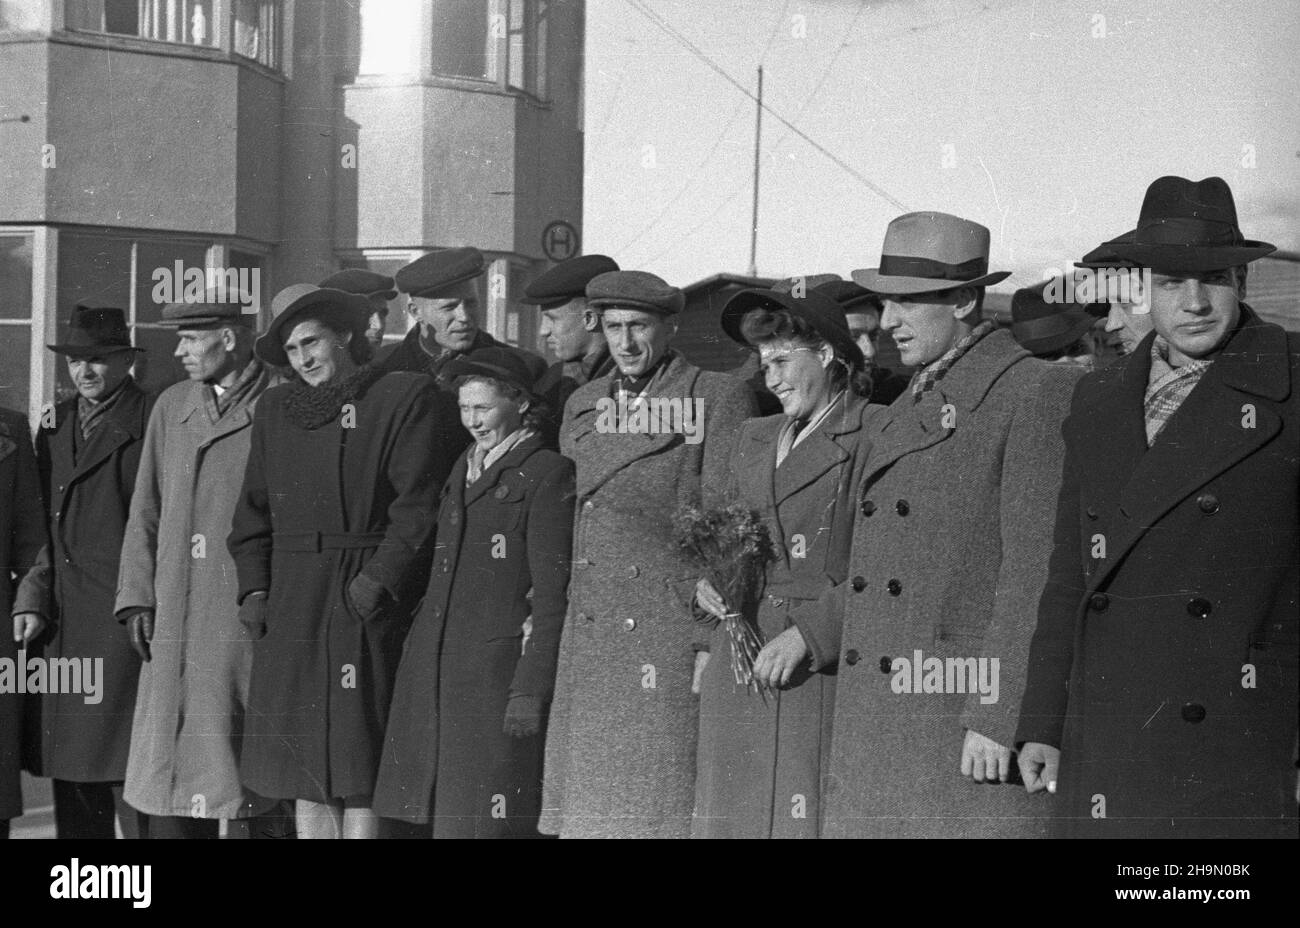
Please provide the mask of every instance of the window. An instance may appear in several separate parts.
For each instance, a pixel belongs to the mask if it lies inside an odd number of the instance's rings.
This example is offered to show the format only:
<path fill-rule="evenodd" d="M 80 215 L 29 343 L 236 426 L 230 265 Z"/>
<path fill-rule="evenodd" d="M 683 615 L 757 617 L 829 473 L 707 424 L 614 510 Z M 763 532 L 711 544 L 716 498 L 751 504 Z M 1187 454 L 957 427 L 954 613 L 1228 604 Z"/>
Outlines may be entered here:
<path fill-rule="evenodd" d="M 232 49 L 235 53 L 273 68 L 279 67 L 279 31 L 280 3 L 276 0 L 234 0 L 233 33 Z"/>
<path fill-rule="evenodd" d="M 44 0 L 0 0 L 0 31 L 9 32 L 37 31 L 42 28 Z"/>
<path fill-rule="evenodd" d="M 418 39 L 420 34 L 421 0 L 362 0 L 360 11 L 361 42 L 359 74 L 389 74 L 416 73 L 419 69 L 419 52 Z"/>
<path fill-rule="evenodd" d="M 32 330 L 33 239 L 31 235 L 0 235 L 0 405 L 26 414 L 29 406 L 30 371 L 30 357 Z"/>
<path fill-rule="evenodd" d="M 496 5 L 488 0 L 433 0 L 432 28 L 433 32 L 432 61 L 433 74 L 481 79 L 494 79 L 491 64 L 495 59 L 494 48 L 496 41 L 503 33 L 498 20 L 497 28 L 491 28 L 493 17 L 492 8 Z"/>
<path fill-rule="evenodd" d="M 522 90 L 542 99 L 547 96 L 546 67 L 546 50 L 549 27 L 549 5 L 547 0 L 509 0 L 509 25 L 507 49 L 508 75 L 508 85 L 512 88 Z"/>
<path fill-rule="evenodd" d="M 66 0 L 65 25 L 70 29 L 129 36 L 156 41 L 214 48 L 221 47 L 270 67 L 279 67 L 280 0 L 227 0 L 222 5 L 216 0 Z M 230 34 L 222 36 L 227 28 Z"/>

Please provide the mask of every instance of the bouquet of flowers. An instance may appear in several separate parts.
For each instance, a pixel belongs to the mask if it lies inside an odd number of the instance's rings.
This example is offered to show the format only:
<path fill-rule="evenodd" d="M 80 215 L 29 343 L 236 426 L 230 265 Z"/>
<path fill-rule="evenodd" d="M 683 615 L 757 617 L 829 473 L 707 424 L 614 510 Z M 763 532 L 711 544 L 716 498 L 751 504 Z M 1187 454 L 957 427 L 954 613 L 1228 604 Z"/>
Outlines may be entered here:
<path fill-rule="evenodd" d="M 765 565 L 777 555 L 767 527 L 755 511 L 737 503 L 726 507 L 704 511 L 693 507 L 683 510 L 677 517 L 679 547 L 711 583 L 726 605 L 727 613 L 723 621 L 731 641 L 732 667 L 736 683 L 763 695 L 767 688 L 753 679 L 753 663 L 764 643 L 761 632 L 743 618 L 742 609 L 760 590 Z"/>

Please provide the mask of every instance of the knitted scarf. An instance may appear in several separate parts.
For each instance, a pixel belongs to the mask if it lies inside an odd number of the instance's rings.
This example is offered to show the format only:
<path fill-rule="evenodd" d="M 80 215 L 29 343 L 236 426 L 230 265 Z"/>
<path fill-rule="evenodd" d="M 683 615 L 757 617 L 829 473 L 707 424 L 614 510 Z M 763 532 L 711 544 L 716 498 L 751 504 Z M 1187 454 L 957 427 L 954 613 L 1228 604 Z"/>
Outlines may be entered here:
<path fill-rule="evenodd" d="M 313 387 L 299 381 L 294 384 L 285 403 L 286 412 L 293 423 L 304 429 L 313 430 L 323 426 L 337 419 L 344 405 L 359 399 L 385 372 L 366 364 L 347 377 L 318 387 Z"/>

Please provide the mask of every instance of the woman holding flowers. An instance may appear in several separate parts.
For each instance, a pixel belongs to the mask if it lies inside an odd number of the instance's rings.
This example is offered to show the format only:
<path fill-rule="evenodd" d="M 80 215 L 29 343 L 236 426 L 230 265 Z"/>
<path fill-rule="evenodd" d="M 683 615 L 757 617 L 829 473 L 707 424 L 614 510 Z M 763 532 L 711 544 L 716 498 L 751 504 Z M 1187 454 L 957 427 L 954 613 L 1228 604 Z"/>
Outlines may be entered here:
<path fill-rule="evenodd" d="M 820 790 L 828 756 L 836 667 L 813 673 L 806 662 L 781 661 L 782 644 L 799 635 L 800 607 L 845 578 L 853 518 L 853 494 L 866 448 L 859 447 L 864 424 L 876 409 L 858 391 L 864 363 L 838 303 L 813 290 L 801 298 L 770 290 L 747 290 L 736 295 L 723 310 L 722 326 L 730 337 L 757 349 L 768 389 L 781 401 L 783 414 L 745 421 L 732 452 L 727 498 L 758 514 L 776 551 L 747 592 L 721 591 L 706 577 L 697 584 L 696 602 L 711 631 L 710 657 L 702 675 L 694 837 L 818 837 Z M 742 655 L 735 623 L 745 622 L 767 646 L 757 660 Z"/>

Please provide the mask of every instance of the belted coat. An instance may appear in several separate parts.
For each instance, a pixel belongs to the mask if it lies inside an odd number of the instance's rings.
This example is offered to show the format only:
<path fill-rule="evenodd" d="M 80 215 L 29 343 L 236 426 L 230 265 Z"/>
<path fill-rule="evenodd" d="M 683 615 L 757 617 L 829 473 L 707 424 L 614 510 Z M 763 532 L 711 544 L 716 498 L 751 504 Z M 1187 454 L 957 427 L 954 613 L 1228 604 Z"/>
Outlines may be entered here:
<path fill-rule="evenodd" d="M 857 512 L 847 580 L 797 618 L 818 667 L 839 661 L 830 768 L 823 801 L 825 837 L 1026 837 L 1045 833 L 1045 813 L 1019 785 L 974 783 L 959 773 L 967 729 L 1010 748 L 1024 682 L 1024 667 L 1046 573 L 1063 453 L 1060 429 L 1079 370 L 1034 359 L 1003 329 L 982 337 L 917 404 L 909 389 L 872 422 L 863 439 L 870 443 L 855 501 Z M 916 686 L 918 653 L 921 662 L 937 658 L 945 669 L 942 685 Z M 985 693 L 980 692 L 979 666 L 985 667 Z"/>
<path fill-rule="evenodd" d="M 611 376 L 597 379 L 576 390 L 567 404 L 560 451 L 575 461 L 577 496 L 569 603 L 547 736 L 541 831 L 568 837 L 686 837 L 691 830 L 698 726 L 697 699 L 691 692 L 696 628 L 689 604 L 697 574 L 675 544 L 674 516 L 684 505 L 722 502 L 702 487 L 703 474 L 726 467 L 736 432 L 754 410 L 752 394 L 743 383 L 727 375 L 702 371 L 673 351 L 644 397 L 702 401 L 699 441 L 688 443 L 682 431 L 618 433 L 605 428 L 601 400 L 610 398 Z"/>
<path fill-rule="evenodd" d="M 56 405 L 53 425 L 36 433 L 36 452 L 49 516 L 51 545 L 41 567 L 32 573 L 45 590 L 51 623 L 29 650 L 29 656 L 51 659 L 102 660 L 97 701 L 88 703 L 82 693 L 48 693 L 28 700 L 28 767 L 35 775 L 77 782 L 111 782 L 125 779 L 138 681 L 141 662 L 113 613 L 121 550 L 152 400 L 130 379 L 87 445 L 81 446 L 77 396 Z"/>
<path fill-rule="evenodd" d="M 1065 835 L 1098 837 L 1297 837 L 1296 765 L 1300 584 L 1300 339 L 1244 310 L 1241 324 L 1149 448 L 1143 410 L 1153 333 L 1120 365 L 1091 374 L 1079 384 L 1065 428 L 1066 456 L 1049 581 L 1042 595 L 1017 739 L 1061 747 L 1058 794 L 1041 798 L 1060 818 Z"/>

